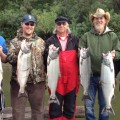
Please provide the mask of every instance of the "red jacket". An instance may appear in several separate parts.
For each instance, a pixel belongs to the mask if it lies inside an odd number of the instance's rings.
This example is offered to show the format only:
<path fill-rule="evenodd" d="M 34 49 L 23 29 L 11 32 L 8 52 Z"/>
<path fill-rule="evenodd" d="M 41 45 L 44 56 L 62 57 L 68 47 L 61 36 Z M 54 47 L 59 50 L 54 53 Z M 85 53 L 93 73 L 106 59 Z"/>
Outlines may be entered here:
<path fill-rule="evenodd" d="M 79 84 L 80 84 L 79 79 L 79 72 L 78 65 L 77 54 L 75 50 L 71 50 L 67 51 L 61 51 L 59 54 L 60 66 L 60 70 L 61 76 L 58 81 L 57 91 L 61 94 L 64 95 L 76 88 L 76 93 L 78 92 Z"/>
<path fill-rule="evenodd" d="M 59 79 L 57 89 L 58 92 L 63 95 L 71 91 L 75 88 L 77 88 L 76 91 L 77 94 L 79 86 L 80 85 L 79 78 L 78 59 L 77 55 L 78 49 L 79 39 L 75 36 L 71 34 L 68 35 L 68 38 L 65 51 L 62 51 L 61 49 L 61 45 L 58 39 L 56 34 L 52 36 L 46 41 L 45 53 L 44 51 L 45 64 L 47 67 L 47 61 L 48 51 L 49 45 L 54 44 L 54 46 L 58 47 L 60 48 L 59 57 L 60 63 L 60 67 L 61 77 Z"/>

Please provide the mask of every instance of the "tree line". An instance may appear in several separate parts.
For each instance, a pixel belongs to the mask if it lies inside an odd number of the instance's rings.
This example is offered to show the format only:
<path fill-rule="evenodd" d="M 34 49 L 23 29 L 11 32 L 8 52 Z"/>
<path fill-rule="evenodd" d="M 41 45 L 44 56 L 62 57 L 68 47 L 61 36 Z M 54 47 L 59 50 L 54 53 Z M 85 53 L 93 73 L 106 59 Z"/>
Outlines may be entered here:
<path fill-rule="evenodd" d="M 97 8 L 101 8 L 105 10 L 106 11 L 110 12 L 111 16 L 111 17 L 110 21 L 108 25 L 111 29 L 115 30 L 114 31 L 118 36 L 120 39 L 120 0 L 100 0 L 102 1 L 96 0 L 3 0 L 5 1 L 0 0 L 0 35 L 2 35 L 7 41 L 8 44 L 10 40 L 15 37 L 17 29 L 19 29 L 21 19 L 24 14 L 31 14 L 35 16 L 37 20 L 36 27 L 36 33 L 40 36 L 45 40 L 51 35 L 54 28 L 54 21 L 56 17 L 60 15 L 65 16 L 69 19 L 71 29 L 74 34 L 80 37 L 83 34 L 87 31 L 90 30 L 91 24 L 89 19 L 89 15 L 94 12 Z"/>

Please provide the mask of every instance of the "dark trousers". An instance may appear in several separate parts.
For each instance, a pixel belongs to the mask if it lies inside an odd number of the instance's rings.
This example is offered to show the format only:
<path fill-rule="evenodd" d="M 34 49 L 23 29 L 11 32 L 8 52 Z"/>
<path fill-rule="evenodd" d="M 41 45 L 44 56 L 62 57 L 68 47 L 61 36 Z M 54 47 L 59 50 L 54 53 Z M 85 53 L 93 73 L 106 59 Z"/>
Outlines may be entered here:
<path fill-rule="evenodd" d="M 36 84 L 32 84 L 32 83 L 27 84 L 26 89 L 26 91 L 28 95 L 28 97 L 18 97 L 19 87 L 18 83 L 13 81 L 11 83 L 11 100 L 12 110 L 13 120 L 24 120 L 25 118 L 25 108 L 27 100 L 27 98 L 30 104 L 31 110 L 31 120 L 44 120 L 44 105 L 43 105 L 45 90 L 45 82 L 41 82 Z"/>
<path fill-rule="evenodd" d="M 54 119 L 55 120 L 55 118 L 61 117 L 64 116 L 66 118 L 71 120 L 74 116 L 76 104 L 76 89 L 75 89 L 70 92 L 64 95 L 64 96 L 60 94 L 57 92 L 56 91 L 56 95 L 60 103 L 60 105 L 54 104 L 56 103 L 51 103 L 49 106 L 49 115 L 50 119 Z"/>

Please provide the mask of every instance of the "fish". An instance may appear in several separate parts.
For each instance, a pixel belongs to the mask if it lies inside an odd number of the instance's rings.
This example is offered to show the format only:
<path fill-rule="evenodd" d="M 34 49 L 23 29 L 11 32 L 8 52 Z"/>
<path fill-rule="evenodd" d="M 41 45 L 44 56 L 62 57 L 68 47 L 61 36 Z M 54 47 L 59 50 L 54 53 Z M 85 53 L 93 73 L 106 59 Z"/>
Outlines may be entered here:
<path fill-rule="evenodd" d="M 50 103 L 48 104 L 55 103 L 59 105 L 60 105 L 60 103 L 55 93 L 56 93 L 56 91 L 58 80 L 60 76 L 60 72 L 59 61 L 59 56 L 58 54 L 59 48 L 56 48 L 53 44 L 49 46 L 49 50 L 47 60 L 47 72 L 48 86 L 50 90 L 51 94 L 50 92 L 50 97 L 48 102 Z"/>
<path fill-rule="evenodd" d="M 0 58 L 0 111 L 3 111 L 5 107 L 4 94 L 2 87 L 3 74 L 3 70 L 2 66 L 1 57 Z"/>
<path fill-rule="evenodd" d="M 20 88 L 19 90 L 18 97 L 27 97 L 27 94 L 25 90 L 26 85 L 30 71 L 31 65 L 31 50 L 32 46 L 31 43 L 29 43 L 24 40 L 23 40 L 21 44 L 21 48 L 18 55 L 17 64 L 17 80 L 19 84 Z"/>
<path fill-rule="evenodd" d="M 110 51 L 105 54 L 104 52 L 102 55 L 103 60 L 102 58 L 101 69 L 101 74 L 100 81 L 104 97 L 106 105 L 105 106 L 102 111 L 102 113 L 105 112 L 107 112 L 111 114 L 115 115 L 115 113 L 113 109 L 111 104 L 111 100 L 113 99 L 115 95 L 114 96 L 115 82 L 115 73 L 113 61 L 112 55 Z"/>
<path fill-rule="evenodd" d="M 4 96 L 4 92 L 1 92 L 0 95 L 0 111 L 3 111 L 5 108 L 5 101 Z"/>
<path fill-rule="evenodd" d="M 0 94 L 3 92 L 2 87 L 3 74 L 3 70 L 2 66 L 1 57 L 0 58 Z"/>
<path fill-rule="evenodd" d="M 81 48 L 80 51 L 79 61 L 79 65 L 80 79 L 80 84 L 82 85 L 83 89 L 83 95 L 82 100 L 89 99 L 91 99 L 88 92 L 89 87 L 90 83 L 90 79 L 92 71 L 91 68 L 91 61 L 90 57 L 89 48 Z"/>

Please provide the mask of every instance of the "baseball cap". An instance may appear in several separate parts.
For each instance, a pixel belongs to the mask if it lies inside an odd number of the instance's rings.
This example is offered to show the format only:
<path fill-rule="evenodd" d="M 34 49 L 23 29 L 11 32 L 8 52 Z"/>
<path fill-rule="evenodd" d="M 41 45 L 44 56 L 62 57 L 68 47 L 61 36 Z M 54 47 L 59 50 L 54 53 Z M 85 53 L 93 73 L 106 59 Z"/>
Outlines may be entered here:
<path fill-rule="evenodd" d="M 27 14 L 23 16 L 22 21 L 24 23 L 30 22 L 30 21 L 35 23 L 36 21 L 34 16 Z"/>

